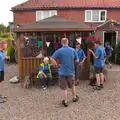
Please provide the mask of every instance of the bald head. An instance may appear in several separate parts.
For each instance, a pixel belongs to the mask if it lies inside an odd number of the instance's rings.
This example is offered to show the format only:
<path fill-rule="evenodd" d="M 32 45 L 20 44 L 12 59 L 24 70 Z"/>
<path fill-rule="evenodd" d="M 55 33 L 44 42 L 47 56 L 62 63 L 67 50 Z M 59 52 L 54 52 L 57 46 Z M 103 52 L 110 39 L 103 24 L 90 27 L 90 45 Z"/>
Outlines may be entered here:
<path fill-rule="evenodd" d="M 68 39 L 66 38 L 62 38 L 61 41 L 62 45 L 64 46 L 68 46 Z"/>

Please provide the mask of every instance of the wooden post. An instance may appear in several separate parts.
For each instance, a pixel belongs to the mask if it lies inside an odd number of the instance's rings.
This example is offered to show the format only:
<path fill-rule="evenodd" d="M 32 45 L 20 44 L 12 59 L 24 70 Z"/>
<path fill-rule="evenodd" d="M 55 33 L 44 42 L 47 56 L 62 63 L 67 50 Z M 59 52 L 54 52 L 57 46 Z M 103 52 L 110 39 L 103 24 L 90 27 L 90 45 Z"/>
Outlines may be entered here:
<path fill-rule="evenodd" d="M 44 35 L 42 31 L 41 33 L 42 45 L 42 54 L 44 57 L 44 51 L 45 53 L 44 48 Z"/>
<path fill-rule="evenodd" d="M 21 81 L 23 77 L 22 76 L 22 65 L 21 56 L 21 52 L 20 43 L 23 37 L 23 35 L 18 35 L 17 40 L 17 51 L 18 57 L 18 61 L 19 75 L 20 81 Z"/>
<path fill-rule="evenodd" d="M 89 80 L 90 74 L 90 66 L 91 54 L 87 48 L 87 68 L 88 78 Z"/>

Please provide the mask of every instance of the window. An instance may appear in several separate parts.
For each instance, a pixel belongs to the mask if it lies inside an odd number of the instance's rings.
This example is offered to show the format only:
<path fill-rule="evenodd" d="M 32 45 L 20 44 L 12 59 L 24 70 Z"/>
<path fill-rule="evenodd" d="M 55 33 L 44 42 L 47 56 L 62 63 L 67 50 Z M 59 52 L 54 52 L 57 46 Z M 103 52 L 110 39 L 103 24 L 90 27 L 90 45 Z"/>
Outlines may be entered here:
<path fill-rule="evenodd" d="M 91 12 L 92 11 L 86 11 L 86 20 L 90 21 L 91 19 L 91 15 L 92 17 Z"/>
<path fill-rule="evenodd" d="M 53 10 L 49 11 L 36 11 L 36 21 L 38 21 L 52 16 L 57 15 L 57 11 Z"/>
<path fill-rule="evenodd" d="M 107 18 L 107 11 L 105 10 L 86 10 L 85 13 L 85 22 L 105 22 Z"/>
<path fill-rule="evenodd" d="M 99 21 L 99 11 L 97 9 L 96 11 L 92 11 L 92 20 L 95 21 Z"/>

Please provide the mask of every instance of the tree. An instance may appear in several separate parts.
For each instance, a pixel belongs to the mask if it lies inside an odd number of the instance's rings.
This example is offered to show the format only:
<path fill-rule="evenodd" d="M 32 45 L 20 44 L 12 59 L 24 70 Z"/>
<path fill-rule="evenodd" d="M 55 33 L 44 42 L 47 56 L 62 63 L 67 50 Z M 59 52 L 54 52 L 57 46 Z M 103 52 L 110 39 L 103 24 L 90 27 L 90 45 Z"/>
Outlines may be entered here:
<path fill-rule="evenodd" d="M 10 27 L 8 25 L 7 28 L 4 24 L 0 24 L 0 33 L 10 32 Z"/>
<path fill-rule="evenodd" d="M 4 24 L 0 24 L 0 33 L 1 33 L 5 32 L 6 26 L 5 28 Z"/>

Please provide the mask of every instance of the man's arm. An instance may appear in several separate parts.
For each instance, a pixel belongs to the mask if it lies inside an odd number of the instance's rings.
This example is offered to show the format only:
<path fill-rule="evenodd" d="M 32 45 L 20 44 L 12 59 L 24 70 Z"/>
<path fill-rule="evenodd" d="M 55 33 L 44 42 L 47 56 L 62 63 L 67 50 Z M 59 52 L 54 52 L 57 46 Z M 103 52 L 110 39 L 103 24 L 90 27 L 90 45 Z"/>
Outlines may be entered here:
<path fill-rule="evenodd" d="M 87 57 L 86 56 L 84 52 L 85 51 L 82 52 L 83 60 L 79 63 L 82 64 L 83 64 Z"/>
<path fill-rule="evenodd" d="M 82 61 L 81 60 L 80 64 L 83 64 L 86 59 L 86 57 L 84 57 Z"/>
<path fill-rule="evenodd" d="M 59 56 L 59 51 L 58 50 L 56 51 L 55 52 L 50 59 L 51 62 L 54 66 L 55 67 L 59 66 L 58 65 L 55 59 L 57 59 Z"/>
<path fill-rule="evenodd" d="M 50 60 L 53 65 L 53 66 L 57 67 L 58 65 L 55 59 L 51 58 L 50 59 Z"/>
<path fill-rule="evenodd" d="M 95 55 L 95 54 L 90 48 L 89 50 L 93 55 L 95 59 L 98 59 L 99 57 Z"/>
<path fill-rule="evenodd" d="M 77 64 L 79 61 L 79 59 L 76 51 L 74 49 L 74 60 Z"/>

